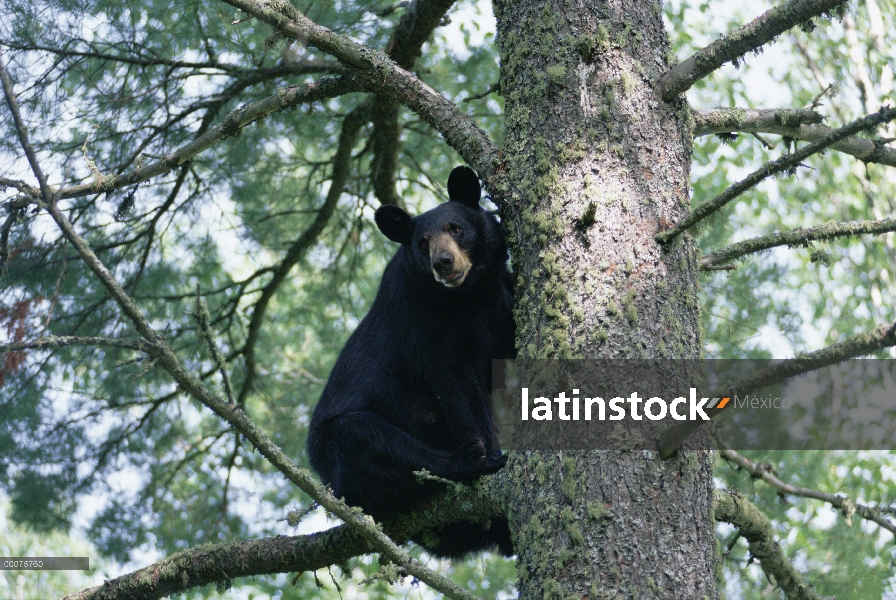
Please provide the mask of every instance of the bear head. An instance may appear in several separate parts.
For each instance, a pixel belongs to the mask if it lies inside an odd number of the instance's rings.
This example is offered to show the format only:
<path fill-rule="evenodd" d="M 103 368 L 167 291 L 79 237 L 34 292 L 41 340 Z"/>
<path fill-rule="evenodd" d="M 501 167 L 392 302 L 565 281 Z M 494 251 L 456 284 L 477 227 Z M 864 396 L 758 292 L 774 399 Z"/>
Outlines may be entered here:
<path fill-rule="evenodd" d="M 418 272 L 447 288 L 469 287 L 486 272 L 495 270 L 506 263 L 507 251 L 496 219 L 479 206 L 481 187 L 475 172 L 468 167 L 462 166 L 452 170 L 447 183 L 449 201 L 414 218 L 395 205 L 381 206 L 375 213 L 375 222 L 382 233 L 389 239 L 403 245 L 405 253 L 411 255 Z"/>

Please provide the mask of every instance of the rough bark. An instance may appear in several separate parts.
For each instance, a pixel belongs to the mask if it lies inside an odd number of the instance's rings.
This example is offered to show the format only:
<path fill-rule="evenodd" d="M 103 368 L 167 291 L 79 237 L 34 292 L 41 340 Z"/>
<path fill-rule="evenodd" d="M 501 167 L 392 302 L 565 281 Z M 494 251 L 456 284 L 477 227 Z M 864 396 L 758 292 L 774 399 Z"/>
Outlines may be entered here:
<path fill-rule="evenodd" d="M 696 276 L 698 267 L 695 246 L 688 237 L 666 251 L 653 241 L 654 234 L 687 214 L 691 138 L 688 107 L 679 99 L 667 104 L 660 96 L 659 80 L 666 69 L 667 42 L 659 2 L 528 2 L 495 1 L 506 124 L 504 214 L 517 282 L 517 344 L 521 358 L 697 358 L 700 352 Z M 557 453 L 515 452 L 508 465 L 512 502 L 509 515 L 519 551 L 519 586 L 521 598 L 558 598 L 572 595 L 593 598 L 716 598 L 710 464 L 707 454 L 683 451 L 664 462 L 654 453 L 615 452 Z"/>

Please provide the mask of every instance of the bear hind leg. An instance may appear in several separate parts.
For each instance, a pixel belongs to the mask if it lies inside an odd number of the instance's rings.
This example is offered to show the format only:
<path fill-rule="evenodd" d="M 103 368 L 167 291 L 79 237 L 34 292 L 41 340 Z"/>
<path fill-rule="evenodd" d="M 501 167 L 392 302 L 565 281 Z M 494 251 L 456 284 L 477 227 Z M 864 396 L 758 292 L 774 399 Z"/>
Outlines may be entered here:
<path fill-rule="evenodd" d="M 329 427 L 329 439 L 324 443 L 326 459 L 315 466 L 332 488 L 336 497 L 344 497 L 348 504 L 362 507 L 369 514 L 380 521 L 408 511 L 440 488 L 435 482 L 419 482 L 412 471 L 424 469 L 438 475 L 444 473 L 451 454 L 430 447 L 374 413 L 356 410 L 334 419 Z"/>

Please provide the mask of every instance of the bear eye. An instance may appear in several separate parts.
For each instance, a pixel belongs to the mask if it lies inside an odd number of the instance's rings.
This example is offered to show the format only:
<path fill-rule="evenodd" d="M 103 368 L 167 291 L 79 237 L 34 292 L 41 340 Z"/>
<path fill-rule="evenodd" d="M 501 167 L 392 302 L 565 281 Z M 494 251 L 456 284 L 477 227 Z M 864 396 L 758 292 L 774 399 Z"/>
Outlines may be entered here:
<path fill-rule="evenodd" d="M 450 224 L 449 229 L 452 235 L 458 236 L 462 234 L 463 230 L 460 226 L 456 225 L 451 225 Z"/>
<path fill-rule="evenodd" d="M 419 248 L 421 252 L 426 252 L 428 248 L 428 241 L 426 238 L 422 238 L 418 243 L 418 248 Z"/>

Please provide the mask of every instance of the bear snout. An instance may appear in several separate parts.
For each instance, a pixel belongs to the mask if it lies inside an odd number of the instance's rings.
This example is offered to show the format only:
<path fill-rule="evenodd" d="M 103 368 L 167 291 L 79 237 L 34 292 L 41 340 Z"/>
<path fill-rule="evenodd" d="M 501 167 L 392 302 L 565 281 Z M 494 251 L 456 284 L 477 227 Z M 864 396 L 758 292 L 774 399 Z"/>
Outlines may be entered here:
<path fill-rule="evenodd" d="M 447 252 L 441 252 L 432 258 L 431 263 L 431 267 L 436 273 L 444 278 L 446 278 L 453 274 L 454 266 L 454 259 L 452 255 L 446 251 Z"/>
<path fill-rule="evenodd" d="M 455 288 L 463 284 L 472 266 L 472 262 L 467 254 L 448 233 L 442 233 L 429 238 L 430 266 L 436 281 L 450 288 Z"/>

